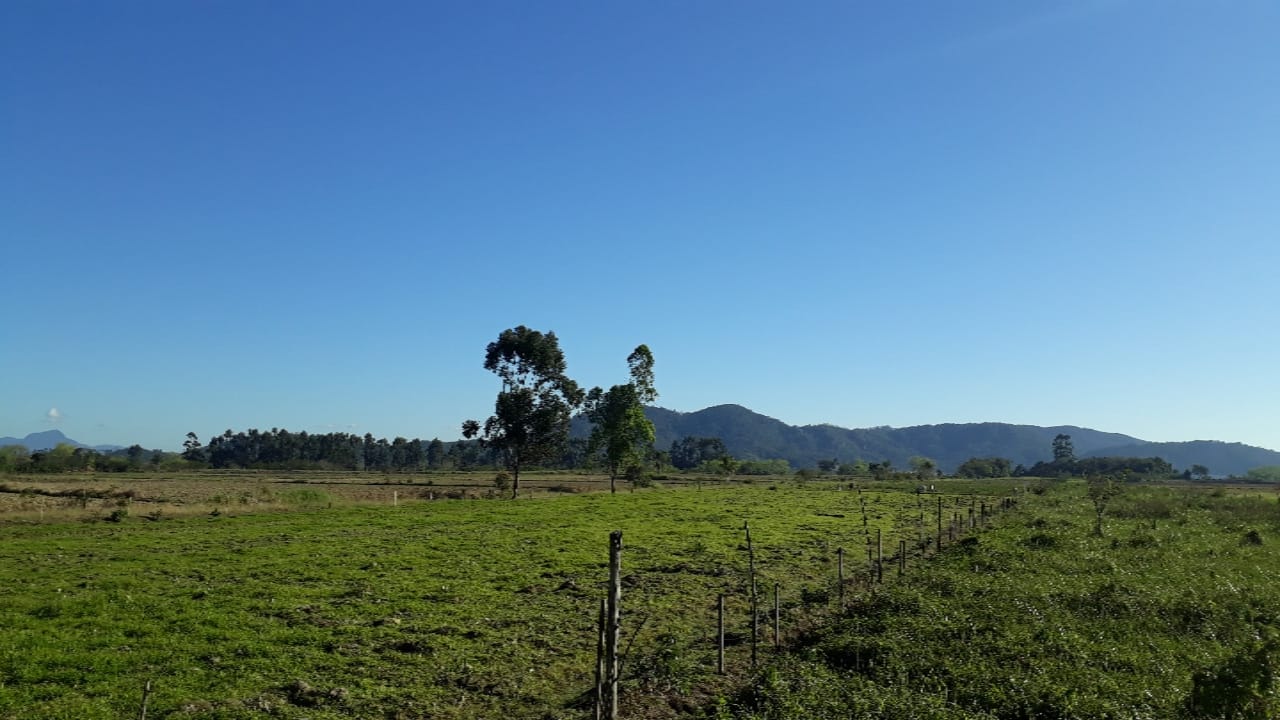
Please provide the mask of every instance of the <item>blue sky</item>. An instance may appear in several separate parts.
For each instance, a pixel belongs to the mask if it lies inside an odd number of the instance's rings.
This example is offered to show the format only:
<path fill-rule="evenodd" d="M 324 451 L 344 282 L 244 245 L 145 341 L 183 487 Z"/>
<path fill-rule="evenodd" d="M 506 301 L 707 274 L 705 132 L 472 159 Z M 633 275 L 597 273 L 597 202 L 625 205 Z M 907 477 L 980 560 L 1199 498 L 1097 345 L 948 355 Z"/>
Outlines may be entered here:
<path fill-rule="evenodd" d="M 898 425 L 979 421 L 1082 425 L 1157 440 L 1220 439 L 1280 448 L 1280 294 L 1280 5 L 1269 1 L 687 3 L 16 2 L 0 4 L 0 303 L 0 436 L 57 427 L 80 441 L 178 448 L 184 435 L 251 427 L 455 439 L 461 420 L 488 415 L 499 383 L 481 368 L 485 344 L 519 323 L 559 334 L 573 376 L 587 386 L 625 381 L 627 353 L 642 341 L 654 350 L 660 405 L 681 411 L 734 402 L 793 424 Z"/>

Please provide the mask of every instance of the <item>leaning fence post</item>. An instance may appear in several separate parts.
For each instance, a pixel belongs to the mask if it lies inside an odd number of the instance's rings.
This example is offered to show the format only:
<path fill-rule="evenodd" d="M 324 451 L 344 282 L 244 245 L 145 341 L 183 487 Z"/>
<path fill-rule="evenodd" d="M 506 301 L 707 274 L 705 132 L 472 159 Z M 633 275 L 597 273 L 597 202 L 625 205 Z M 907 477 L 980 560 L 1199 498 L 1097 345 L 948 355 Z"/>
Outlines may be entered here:
<path fill-rule="evenodd" d="M 148 700 L 152 690 L 152 683 L 149 678 L 144 685 L 140 710 L 138 720 L 146 720 Z"/>

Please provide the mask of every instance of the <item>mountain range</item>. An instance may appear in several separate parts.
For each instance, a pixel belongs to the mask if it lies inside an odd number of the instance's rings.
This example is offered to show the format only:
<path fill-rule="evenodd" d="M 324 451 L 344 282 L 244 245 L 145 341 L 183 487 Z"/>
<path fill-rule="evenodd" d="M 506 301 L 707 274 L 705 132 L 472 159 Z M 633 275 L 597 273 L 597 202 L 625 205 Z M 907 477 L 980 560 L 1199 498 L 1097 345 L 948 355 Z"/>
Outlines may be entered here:
<path fill-rule="evenodd" d="M 814 467 L 820 460 L 892 462 L 895 467 L 906 468 L 912 456 L 930 457 L 947 473 L 971 457 L 1003 457 L 1027 466 L 1052 459 L 1052 440 L 1059 434 L 1070 434 L 1077 457 L 1161 457 L 1181 470 L 1197 464 L 1206 466 L 1214 476 L 1242 475 L 1255 467 L 1280 464 L 1280 452 L 1259 447 L 1217 441 L 1151 442 L 1127 435 L 1074 426 L 1045 427 L 994 422 L 848 429 L 828 424 L 793 426 L 735 404 L 713 406 L 694 412 L 679 412 L 657 407 L 646 407 L 646 416 L 654 423 L 657 448 L 669 449 L 673 442 L 687 436 L 720 438 L 732 456 L 745 459 L 785 459 L 795 468 Z M 122 449 L 114 445 L 89 446 L 69 438 L 58 429 L 29 434 L 24 438 L 0 437 L 0 446 L 20 444 L 33 451 L 51 449 L 60 443 L 106 451 Z M 590 432 L 588 422 L 581 416 L 574 419 L 573 436 L 584 437 Z"/>
<path fill-rule="evenodd" d="M 1194 464 L 1206 465 L 1213 475 L 1241 475 L 1256 466 L 1280 464 L 1280 452 L 1236 443 L 1209 441 L 1173 442 L 1150 442 L 1131 436 L 1074 426 L 1045 427 L 994 422 L 849 429 L 828 425 L 792 426 L 737 405 L 721 405 L 686 413 L 653 407 L 646 408 L 646 415 L 654 424 L 658 449 L 669 449 L 672 442 L 686 436 L 719 437 L 734 457 L 758 459 L 785 458 L 794 468 L 813 467 L 820 460 L 836 459 L 842 462 L 890 460 L 895 467 L 906 468 L 914 455 L 933 458 L 946 473 L 972 457 L 999 456 L 1027 466 L 1052 459 L 1052 441 L 1057 434 L 1070 434 L 1077 457 L 1123 456 L 1128 457 L 1161 457 L 1182 470 Z M 575 420 L 575 436 L 589 432 L 584 419 Z"/>
<path fill-rule="evenodd" d="M 92 446 L 72 440 L 59 430 L 53 429 L 47 431 L 31 433 L 23 438 L 17 438 L 8 436 L 0 437 L 0 447 L 11 445 L 22 445 L 32 452 L 52 449 L 61 443 L 69 444 L 75 447 L 92 449 L 105 452 L 122 449 L 123 446 L 111 445 L 104 445 Z"/>

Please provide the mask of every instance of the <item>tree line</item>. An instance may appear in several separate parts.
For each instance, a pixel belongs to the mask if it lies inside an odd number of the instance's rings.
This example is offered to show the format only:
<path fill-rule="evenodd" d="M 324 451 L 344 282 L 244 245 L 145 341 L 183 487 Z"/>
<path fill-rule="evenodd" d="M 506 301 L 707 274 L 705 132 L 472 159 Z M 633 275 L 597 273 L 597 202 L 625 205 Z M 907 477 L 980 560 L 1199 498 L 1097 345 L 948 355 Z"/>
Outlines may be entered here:
<path fill-rule="evenodd" d="M 0 472 L 60 473 L 67 472 L 132 472 L 165 468 L 171 469 L 175 466 L 186 466 L 177 454 L 156 450 L 147 450 L 136 444 L 123 449 L 102 451 L 85 447 L 78 447 L 69 443 L 59 443 L 55 448 L 33 452 L 19 444 L 0 447 Z"/>
<path fill-rule="evenodd" d="M 437 438 L 430 441 L 397 437 L 391 440 L 340 432 L 317 434 L 273 428 L 267 431 L 255 429 L 238 432 L 230 430 L 210 438 L 206 446 L 194 432 L 189 432 L 183 444 L 182 458 L 194 465 L 214 468 L 301 469 L 400 472 L 419 472 L 430 469 L 463 468 L 493 465 L 493 455 L 475 442 L 444 443 Z"/>

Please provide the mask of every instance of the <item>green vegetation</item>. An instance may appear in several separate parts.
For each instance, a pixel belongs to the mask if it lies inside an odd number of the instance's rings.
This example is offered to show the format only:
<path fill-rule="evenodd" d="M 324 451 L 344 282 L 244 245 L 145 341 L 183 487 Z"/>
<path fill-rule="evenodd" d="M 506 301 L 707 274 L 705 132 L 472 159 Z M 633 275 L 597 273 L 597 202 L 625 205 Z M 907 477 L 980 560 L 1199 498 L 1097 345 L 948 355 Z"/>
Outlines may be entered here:
<path fill-rule="evenodd" d="M 717 437 L 701 437 L 687 436 L 672 443 L 670 453 L 670 461 L 675 468 L 684 470 L 697 468 L 704 465 L 718 462 L 730 455 L 723 441 Z"/>
<path fill-rule="evenodd" d="M 51 449 L 33 452 L 23 445 L 19 444 L 0 446 L 0 473 L 29 473 L 46 474 L 76 472 L 120 473 L 163 469 L 184 468 L 188 465 L 176 454 L 157 451 L 148 451 L 137 445 L 110 451 L 102 451 L 76 446 L 66 442 L 59 442 Z"/>
<path fill-rule="evenodd" d="M 0 525 L 0 708 L 2 718 L 115 718 L 135 716 L 143 682 L 153 680 L 152 716 L 340 718 L 362 717 L 583 717 L 575 702 L 591 685 L 595 641 L 594 626 L 610 529 L 624 530 L 624 635 L 629 641 L 624 690 L 634 707 L 650 696 L 732 681 L 714 675 L 714 607 L 717 594 L 729 594 L 732 667 L 740 673 L 746 656 L 745 567 L 741 530 L 744 519 L 751 523 L 761 584 L 782 586 L 784 620 L 791 634 L 829 610 L 837 546 L 849 548 L 849 574 L 866 574 L 855 560 L 878 527 L 890 548 L 920 536 L 918 498 L 897 488 L 851 490 L 820 483 L 801 487 L 779 482 L 617 495 L 570 493 L 532 502 L 452 501 L 328 507 L 331 495 L 315 486 L 283 484 L 271 495 L 311 510 L 243 515 L 217 511 L 185 518 L 144 512 L 136 502 L 109 522 Z M 110 508 L 89 511 L 105 520 Z"/>
<path fill-rule="evenodd" d="M 587 394 L 584 413 L 592 425 L 587 455 L 600 457 L 609 475 L 611 493 L 616 492 L 616 479 L 625 472 L 634 480 L 639 477 L 639 469 L 653 452 L 654 426 L 644 415 L 644 405 L 657 399 L 658 394 L 654 386 L 654 359 L 647 345 L 639 345 L 628 358 L 631 379 L 629 383 L 612 386 L 608 391 L 596 386 Z"/>
<path fill-rule="evenodd" d="M 1254 468 L 1248 471 L 1246 478 L 1254 482 L 1280 483 L 1280 465 L 1276 466 L 1265 466 Z"/>
<path fill-rule="evenodd" d="M 339 502 L 351 485 L 282 484 L 241 492 L 227 476 L 207 482 L 222 508 L 183 517 L 145 505 L 145 496 L 183 485 L 172 482 L 147 489 L 87 489 L 66 481 L 29 490 L 37 498 L 71 502 L 100 521 L 0 526 L 0 718 L 116 718 L 136 715 L 142 684 L 153 680 L 152 716 L 330 718 L 375 717 L 586 717 L 592 676 L 596 606 L 603 589 L 608 531 L 625 531 L 624 703 L 634 717 L 714 716 L 755 720 L 801 717 L 964 718 L 1275 718 L 1280 592 L 1280 501 L 1257 491 L 1094 482 L 1055 482 L 938 480 L 939 495 L 917 496 L 915 482 L 797 483 L 781 480 L 613 495 L 574 493 L 569 476 L 532 476 L 556 493 L 538 502 L 411 502 L 410 486 L 401 485 L 400 504 L 354 505 Z M 751 523 L 761 589 L 781 588 L 784 653 L 766 652 L 760 673 L 750 674 L 743 520 Z M 1022 507 L 979 534 L 962 537 L 926 563 L 918 556 L 921 538 L 933 534 L 938 496 L 950 516 L 1018 491 Z M 873 590 L 864 554 L 879 530 L 889 557 L 903 540 L 910 550 L 907 576 Z M 714 605 L 718 593 L 728 594 L 730 673 L 714 674 Z M 850 582 L 844 613 L 835 606 L 835 553 L 842 546 Z M 1106 537 L 1095 536 L 1099 495 L 1105 496 Z M 239 514 L 258 507 L 294 509 L 288 513 Z"/>
<path fill-rule="evenodd" d="M 1076 482 L 1051 487 L 1020 513 L 979 536 L 968 538 L 930 562 L 929 567 L 878 593 L 863 596 L 837 621 L 806 636 L 783 662 L 761 673 L 753 687 L 721 705 L 720 716 L 746 720 L 861 717 L 914 719 L 1009 718 L 1230 718 L 1261 720 L 1280 716 L 1280 584 L 1280 505 L 1275 498 L 1218 489 L 1177 489 L 1132 485 L 1109 499 L 1110 530 L 1105 538 L 1092 533 L 1096 518 L 1086 485 Z"/>
<path fill-rule="evenodd" d="M 498 393 L 494 414 L 482 425 L 476 420 L 466 420 L 461 427 L 465 438 L 480 438 L 482 446 L 497 451 L 511 474 L 513 498 L 519 493 L 521 469 L 552 460 L 560 454 L 568 438 L 572 414 L 584 399 L 582 390 L 566 373 L 567 365 L 554 332 L 544 333 L 522 326 L 500 332 L 499 338 L 487 346 L 484 367 L 502 379 L 502 390 Z"/>
<path fill-rule="evenodd" d="M 1070 435 L 1060 433 L 1054 437 L 1052 445 L 1052 458 L 1054 463 L 1065 463 L 1075 460 L 1074 445 Z"/>
<path fill-rule="evenodd" d="M 960 477 L 973 479 L 980 478 L 989 478 L 1008 477 L 1013 474 L 1013 464 L 1008 458 L 994 457 L 979 458 L 975 457 L 964 462 L 957 468 L 956 475 Z"/>

